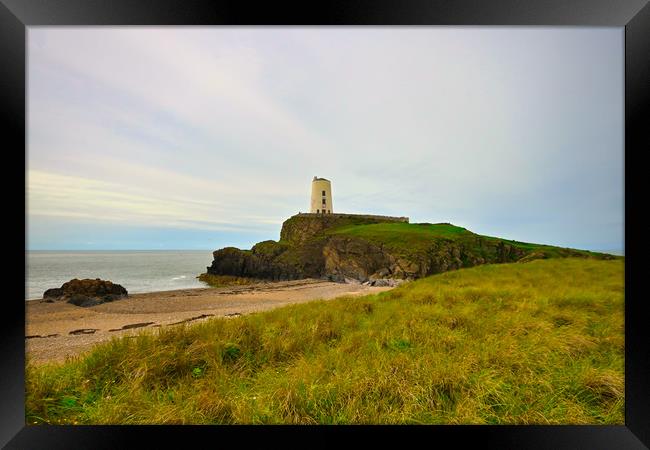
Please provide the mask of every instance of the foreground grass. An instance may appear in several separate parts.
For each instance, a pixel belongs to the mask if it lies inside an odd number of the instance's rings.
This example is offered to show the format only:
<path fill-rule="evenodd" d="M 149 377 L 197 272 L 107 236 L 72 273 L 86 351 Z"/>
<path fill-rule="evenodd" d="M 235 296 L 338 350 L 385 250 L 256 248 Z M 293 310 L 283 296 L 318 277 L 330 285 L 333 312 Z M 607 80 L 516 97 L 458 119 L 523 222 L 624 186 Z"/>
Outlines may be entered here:
<path fill-rule="evenodd" d="M 162 329 L 157 337 L 151 333 L 103 344 L 86 357 L 70 360 L 63 365 L 27 366 L 26 383 L 26 423 L 140 424 L 145 423 L 300 423 L 559 424 L 624 424 L 624 401 L 623 262 L 586 259 L 552 259 L 521 263 L 479 266 L 429 277 L 377 295 L 296 305 L 230 320 L 217 319 L 201 324 Z"/>

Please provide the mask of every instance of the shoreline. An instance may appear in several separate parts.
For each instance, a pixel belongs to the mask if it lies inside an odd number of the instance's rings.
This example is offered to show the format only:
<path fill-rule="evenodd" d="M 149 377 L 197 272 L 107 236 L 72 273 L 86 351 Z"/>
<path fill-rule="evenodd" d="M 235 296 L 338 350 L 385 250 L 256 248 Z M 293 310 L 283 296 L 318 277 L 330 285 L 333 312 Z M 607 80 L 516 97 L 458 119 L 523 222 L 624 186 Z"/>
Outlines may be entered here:
<path fill-rule="evenodd" d="M 129 291 L 129 298 L 132 296 L 148 294 L 160 294 L 169 293 L 177 291 L 205 290 L 206 289 L 222 289 L 219 287 L 217 288 L 209 286 L 206 282 L 202 282 L 203 286 L 199 287 L 182 287 L 175 289 L 155 290 L 151 291 L 139 292 L 133 292 Z M 25 298 L 25 303 L 42 301 L 44 297 L 40 297 L 32 298 Z M 263 283 L 257 283 L 260 284 L 265 284 Z"/>
<path fill-rule="evenodd" d="M 46 303 L 32 299 L 25 301 L 26 317 L 25 342 L 26 358 L 32 363 L 64 362 L 67 357 L 78 356 L 92 349 L 96 344 L 108 341 L 114 337 L 133 335 L 143 330 L 152 330 L 184 323 L 194 323 L 212 318 L 231 318 L 293 304 L 319 300 L 326 300 L 349 295 L 365 295 L 385 291 L 393 288 L 341 283 L 314 279 L 273 282 L 216 288 L 212 287 L 183 289 L 131 294 L 127 298 L 91 307 L 83 308 L 63 302 Z"/>
<path fill-rule="evenodd" d="M 209 287 L 206 283 L 206 287 L 192 287 L 175 289 L 165 290 L 159 290 L 143 292 L 129 292 L 127 299 L 137 296 L 152 294 L 158 294 L 163 295 L 165 294 L 186 291 L 201 291 L 206 290 L 223 289 L 220 287 Z M 32 302 L 42 302 L 44 299 L 41 297 L 37 298 L 31 298 L 25 299 L 25 303 Z"/>

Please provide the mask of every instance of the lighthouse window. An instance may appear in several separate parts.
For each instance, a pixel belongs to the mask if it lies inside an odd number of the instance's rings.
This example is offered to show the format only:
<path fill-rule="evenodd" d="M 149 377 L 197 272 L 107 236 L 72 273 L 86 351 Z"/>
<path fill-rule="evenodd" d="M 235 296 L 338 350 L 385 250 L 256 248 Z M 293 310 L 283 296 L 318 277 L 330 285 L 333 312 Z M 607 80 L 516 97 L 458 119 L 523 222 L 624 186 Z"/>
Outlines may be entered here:
<path fill-rule="evenodd" d="M 320 213 L 320 211 L 321 210 L 317 209 L 317 213 Z"/>
<path fill-rule="evenodd" d="M 326 196 L 326 193 L 323 189 L 322 194 L 322 196 Z"/>
<path fill-rule="evenodd" d="M 324 197 L 322 200 L 322 204 L 325 205 L 326 204 L 326 200 Z"/>

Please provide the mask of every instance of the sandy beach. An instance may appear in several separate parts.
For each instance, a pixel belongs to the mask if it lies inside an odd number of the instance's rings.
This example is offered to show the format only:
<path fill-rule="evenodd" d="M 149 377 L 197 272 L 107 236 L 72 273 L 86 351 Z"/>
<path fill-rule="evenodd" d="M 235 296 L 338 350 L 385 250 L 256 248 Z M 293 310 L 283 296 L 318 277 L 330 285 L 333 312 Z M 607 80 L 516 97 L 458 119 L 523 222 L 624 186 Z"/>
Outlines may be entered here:
<path fill-rule="evenodd" d="M 339 283 L 313 279 L 300 280 L 233 287 L 191 289 L 134 294 L 125 299 L 86 308 L 75 306 L 64 302 L 46 303 L 36 300 L 26 302 L 26 356 L 32 363 L 59 362 L 87 351 L 100 342 L 109 340 L 113 337 L 136 334 L 144 329 L 154 329 L 185 323 L 192 323 L 213 318 L 227 319 L 292 304 L 322 299 L 326 300 L 346 295 L 362 295 L 384 291 L 392 288 Z"/>

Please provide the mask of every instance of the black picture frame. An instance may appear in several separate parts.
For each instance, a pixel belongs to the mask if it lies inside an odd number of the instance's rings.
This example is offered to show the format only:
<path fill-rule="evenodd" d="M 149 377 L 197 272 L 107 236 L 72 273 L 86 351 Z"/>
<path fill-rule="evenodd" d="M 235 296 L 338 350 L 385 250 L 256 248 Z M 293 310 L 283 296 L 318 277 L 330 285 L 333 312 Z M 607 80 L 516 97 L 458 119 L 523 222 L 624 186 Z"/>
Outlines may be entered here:
<path fill-rule="evenodd" d="M 383 441 L 392 438 L 400 442 L 423 442 L 426 446 L 452 442 L 455 447 L 468 443 L 492 448 L 575 449 L 638 449 L 650 447 L 650 342 L 643 305 L 645 300 L 640 282 L 643 275 L 642 202 L 637 202 L 644 168 L 640 159 L 650 148 L 645 117 L 650 116 L 650 7 L 647 0 L 400 0 L 335 0 L 290 4 L 192 0 L 0 0 L 0 108 L 5 151 L 18 159 L 18 164 L 5 166 L 5 190 L 18 199 L 14 206 L 5 239 L 17 247 L 13 252 L 24 254 L 25 242 L 14 236 L 24 236 L 25 198 L 16 192 L 21 183 L 25 185 L 25 173 L 17 168 L 26 149 L 26 31 L 28 26 L 45 25 L 488 25 L 559 26 L 625 26 L 625 230 L 625 249 L 625 426 L 493 426 L 267 427 L 67 426 L 26 426 L 24 410 L 24 306 L 20 304 L 14 277 L 10 278 L 11 292 L 3 305 L 5 313 L 0 342 L 2 350 L 2 376 L 0 380 L 0 445 L 16 449 L 129 448 L 144 439 L 148 448 L 164 443 L 168 445 L 199 445 L 201 441 L 223 446 L 225 438 L 236 438 L 240 444 L 260 435 L 265 439 L 282 438 L 282 445 L 300 446 L 322 444 L 332 440 L 350 439 L 362 431 L 367 439 Z"/>

